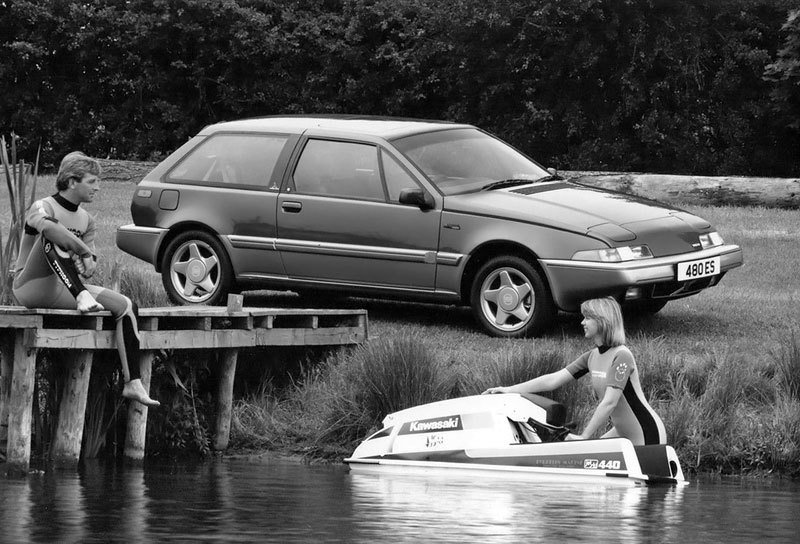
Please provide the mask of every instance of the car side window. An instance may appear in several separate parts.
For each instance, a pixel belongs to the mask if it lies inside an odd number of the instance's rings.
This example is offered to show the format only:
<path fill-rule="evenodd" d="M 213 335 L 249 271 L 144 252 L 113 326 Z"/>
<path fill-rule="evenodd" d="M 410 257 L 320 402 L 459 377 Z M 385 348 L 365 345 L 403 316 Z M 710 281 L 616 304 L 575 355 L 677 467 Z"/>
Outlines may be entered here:
<path fill-rule="evenodd" d="M 389 202 L 399 203 L 400 190 L 418 188 L 418 184 L 412 177 L 400 164 L 395 158 L 388 154 L 385 150 L 381 149 L 380 153 L 384 176 L 388 192 Z"/>
<path fill-rule="evenodd" d="M 298 193 L 384 201 L 385 197 L 378 161 L 378 152 L 376 146 L 350 142 L 315 139 L 309 139 L 303 150 L 293 174 L 294 188 Z"/>
<path fill-rule="evenodd" d="M 269 185 L 274 170 L 288 137 L 283 135 L 243 134 L 217 134 L 208 138 L 192 151 L 168 173 L 167 180 L 202 184 L 247 186 L 265 188 Z"/>

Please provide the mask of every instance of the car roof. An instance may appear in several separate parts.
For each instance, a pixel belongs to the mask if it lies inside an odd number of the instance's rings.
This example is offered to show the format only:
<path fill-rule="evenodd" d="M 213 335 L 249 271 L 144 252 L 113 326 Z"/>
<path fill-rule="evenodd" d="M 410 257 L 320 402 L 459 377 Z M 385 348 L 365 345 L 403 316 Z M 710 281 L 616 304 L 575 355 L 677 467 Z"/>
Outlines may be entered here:
<path fill-rule="evenodd" d="M 408 135 L 445 129 L 460 128 L 475 128 L 471 125 L 454 123 L 445 121 L 406 118 L 357 115 L 294 115 L 259 117 L 218 123 L 206 127 L 200 132 L 200 136 L 222 131 L 269 132 L 295 133 L 299 134 L 311 129 L 317 129 L 345 134 L 360 135 L 369 135 L 383 138 L 388 140 Z"/>

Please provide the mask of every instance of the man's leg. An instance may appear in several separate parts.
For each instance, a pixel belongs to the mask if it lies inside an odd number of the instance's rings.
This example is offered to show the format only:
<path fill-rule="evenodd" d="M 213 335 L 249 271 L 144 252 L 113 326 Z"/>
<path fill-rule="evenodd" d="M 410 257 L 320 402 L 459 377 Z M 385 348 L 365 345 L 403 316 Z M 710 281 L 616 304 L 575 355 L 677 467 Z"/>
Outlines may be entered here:
<path fill-rule="evenodd" d="M 95 299 L 83 284 L 74 262 L 67 251 L 63 250 L 43 236 L 39 236 L 47 264 L 55 275 L 75 298 L 77 303 L 77 309 L 82 312 L 97 311 L 105 309 Z"/>
<path fill-rule="evenodd" d="M 159 406 L 159 402 L 150 398 L 141 381 L 139 365 L 140 357 L 140 345 L 137 321 L 138 310 L 135 304 L 127 297 L 109 289 L 89 285 L 88 288 L 99 303 L 112 312 L 116 319 L 116 342 L 125 383 L 122 396 L 137 401 L 148 406 Z"/>
<path fill-rule="evenodd" d="M 116 292 L 97 286 L 83 283 L 71 258 L 54 244 L 39 235 L 23 268 L 14 279 L 13 292 L 19 303 L 29 308 L 37 307 L 66 309 L 78 307 L 80 311 L 93 311 L 107 309 L 113 314 L 117 321 L 115 331 L 117 348 L 120 358 L 125 385 L 123 391 L 124 397 L 133 399 L 150 406 L 156 406 L 160 404 L 150 398 L 141 383 L 139 367 L 139 341 L 135 310 L 130 299 Z"/>

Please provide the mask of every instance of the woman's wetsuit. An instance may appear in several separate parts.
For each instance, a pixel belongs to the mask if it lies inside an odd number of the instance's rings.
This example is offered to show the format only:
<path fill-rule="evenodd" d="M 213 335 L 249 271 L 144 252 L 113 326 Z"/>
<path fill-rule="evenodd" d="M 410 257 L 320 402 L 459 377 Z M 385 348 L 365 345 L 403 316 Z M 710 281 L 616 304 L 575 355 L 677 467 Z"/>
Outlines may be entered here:
<path fill-rule="evenodd" d="M 663 422 L 648 403 L 642 390 L 637 367 L 632 354 L 626 346 L 608 347 L 603 346 L 586 352 L 566 367 L 576 380 L 591 372 L 592 386 L 597 396 L 602 399 L 608 386 L 622 389 L 623 393 L 611 415 L 611 420 L 619 436 L 627 438 L 637 445 L 666 444 L 666 432 Z"/>

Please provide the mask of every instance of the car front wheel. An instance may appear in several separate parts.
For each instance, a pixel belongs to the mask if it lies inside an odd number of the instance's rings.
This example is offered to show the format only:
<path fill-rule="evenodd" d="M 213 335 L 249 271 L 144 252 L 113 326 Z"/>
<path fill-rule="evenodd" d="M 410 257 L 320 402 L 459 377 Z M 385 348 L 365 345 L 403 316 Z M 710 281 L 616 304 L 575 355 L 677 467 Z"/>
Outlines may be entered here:
<path fill-rule="evenodd" d="M 190 231 L 180 235 L 170 242 L 165 252 L 162 263 L 162 281 L 170 300 L 177 304 L 184 305 L 199 304 L 218 305 L 225 304 L 225 298 L 232 288 L 232 271 L 229 259 L 222 245 L 214 236 L 202 231 Z"/>
<path fill-rule="evenodd" d="M 554 321 L 556 311 L 548 289 L 540 275 L 530 263 L 518 257 L 510 256 L 492 258 L 480 268 L 473 282 L 471 293 L 471 302 L 474 315 L 484 329 L 494 336 L 514 338 L 538 335 Z"/>

